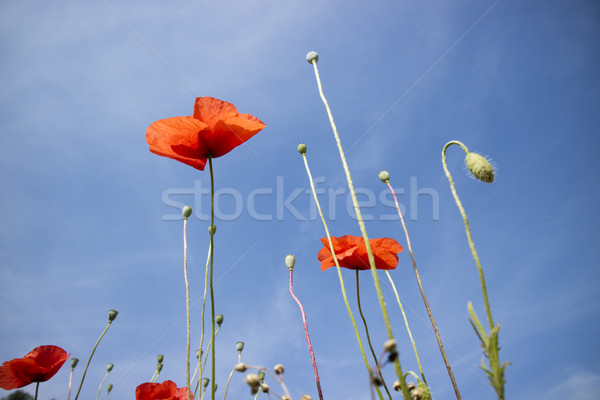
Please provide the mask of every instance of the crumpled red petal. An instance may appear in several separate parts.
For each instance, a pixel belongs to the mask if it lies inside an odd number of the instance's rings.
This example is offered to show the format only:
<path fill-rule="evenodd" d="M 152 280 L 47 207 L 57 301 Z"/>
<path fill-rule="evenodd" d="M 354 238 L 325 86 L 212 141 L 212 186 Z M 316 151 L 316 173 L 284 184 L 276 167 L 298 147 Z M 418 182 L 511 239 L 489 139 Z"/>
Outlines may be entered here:
<path fill-rule="evenodd" d="M 0 368 L 0 387 L 6 390 L 16 389 L 30 384 L 34 382 L 41 382 L 49 380 L 57 373 L 69 356 L 63 349 L 57 346 L 48 345 L 46 346 L 40 346 L 36 348 L 23 357 L 4 362 Z"/>
<path fill-rule="evenodd" d="M 168 380 L 161 383 L 144 383 L 138 386 L 135 393 L 136 397 L 136 400 L 187 400 L 187 388 L 177 388 L 176 384 L 172 381 Z M 190 393 L 190 399 L 193 400 L 193 393 Z"/>
<path fill-rule="evenodd" d="M 332 242 L 339 265 L 343 268 L 366 270 L 370 269 L 367 250 L 362 237 L 347 235 L 339 238 L 332 237 Z M 399 260 L 398 255 L 403 249 L 401 245 L 393 239 L 387 238 L 369 239 L 377 269 L 388 270 L 396 268 Z M 318 260 L 321 261 L 321 271 L 336 265 L 331 251 L 327 237 L 320 240 L 324 246 L 318 253 Z"/>

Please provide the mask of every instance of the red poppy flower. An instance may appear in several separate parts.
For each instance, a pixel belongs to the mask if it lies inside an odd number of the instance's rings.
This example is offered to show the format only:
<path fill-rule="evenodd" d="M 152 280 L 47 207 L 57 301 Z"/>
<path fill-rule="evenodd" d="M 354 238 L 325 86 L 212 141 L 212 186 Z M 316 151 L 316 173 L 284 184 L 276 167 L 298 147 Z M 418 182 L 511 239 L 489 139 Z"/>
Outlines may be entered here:
<path fill-rule="evenodd" d="M 187 400 L 187 388 L 177 388 L 176 384 L 172 381 L 168 380 L 161 383 L 144 383 L 138 386 L 135 393 L 136 397 L 136 400 Z M 193 393 L 190 393 L 190 399 L 193 399 Z"/>
<path fill-rule="evenodd" d="M 50 345 L 37 347 L 22 358 L 19 358 L 4 362 L 0 368 L 0 387 L 6 390 L 20 388 L 35 382 L 40 382 L 47 381 L 55 375 L 69 357 L 65 350 L 59 347 Z"/>
<path fill-rule="evenodd" d="M 363 237 L 347 235 L 339 238 L 331 237 L 334 249 L 339 265 L 344 268 L 366 270 L 370 269 L 366 247 Z M 402 246 L 395 240 L 388 238 L 369 239 L 377 269 L 388 270 L 395 269 L 398 263 L 398 253 L 403 250 Z M 333 255 L 330 249 L 328 238 L 322 238 L 321 241 L 325 247 L 320 250 L 318 254 L 318 260 L 321 261 L 321 270 L 325 270 L 330 267 L 335 266 Z"/>
<path fill-rule="evenodd" d="M 146 140 L 150 148 L 150 152 L 177 160 L 200 170 L 204 170 L 209 155 L 214 158 L 222 156 L 249 139 L 264 128 L 265 124 L 257 118 L 249 114 L 239 114 L 236 108 L 233 104 L 211 97 L 200 97 L 195 99 L 194 112 L 192 116 L 166 118 L 152 123 L 146 132 Z"/>

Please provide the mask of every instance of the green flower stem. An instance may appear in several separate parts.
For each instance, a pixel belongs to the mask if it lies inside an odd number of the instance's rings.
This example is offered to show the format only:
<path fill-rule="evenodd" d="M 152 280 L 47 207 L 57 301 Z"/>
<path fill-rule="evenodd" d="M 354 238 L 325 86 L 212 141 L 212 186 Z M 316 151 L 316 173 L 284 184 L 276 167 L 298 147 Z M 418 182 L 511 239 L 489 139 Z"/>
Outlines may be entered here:
<path fill-rule="evenodd" d="M 468 149 L 464 144 L 459 141 L 449 141 L 444 147 L 442 153 L 442 161 L 444 170 L 450 185 L 451 191 L 464 222 L 468 242 L 474 259 L 476 263 L 480 280 L 484 301 L 488 322 L 490 326 L 490 330 L 494 328 L 494 325 L 492 317 L 483 270 L 472 238 L 468 219 L 465 211 L 456 191 L 455 185 L 452 177 L 448 169 L 446 161 L 446 151 L 448 147 L 454 144 L 460 146 L 467 155 L 469 153 Z"/>
<path fill-rule="evenodd" d="M 71 399 L 70 398 L 71 391 L 72 387 L 72 379 L 74 368 L 72 367 L 70 372 L 69 379 L 68 395 L 67 400 Z"/>
<path fill-rule="evenodd" d="M 378 276 L 372 249 L 369 240 L 356 195 L 345 156 L 333 117 L 330 108 L 324 95 L 319 75 L 316 61 L 314 60 L 310 63 L 313 65 L 320 95 L 328 114 L 330 123 L 332 128 L 345 172 L 355 211 L 365 244 L 372 273 L 373 279 L 389 339 L 393 341 L 394 337 Z M 395 371 L 400 381 L 403 397 L 408 400 L 410 396 L 404 377 L 398 356 L 394 362 Z"/>
<path fill-rule="evenodd" d="M 223 400 L 225 400 L 227 394 L 228 388 L 229 385 L 232 377 L 236 370 L 235 371 L 235 367 L 231 372 L 227 381 L 224 392 Z"/>
<path fill-rule="evenodd" d="M 209 245 L 208 255 L 207 258 L 205 272 L 205 281 L 202 307 L 201 318 L 201 335 L 199 351 L 202 352 L 205 332 L 205 311 L 206 301 L 208 290 L 208 283 L 209 273 L 210 261 L 212 257 L 212 245 Z M 201 361 L 201 357 L 199 355 L 196 369 L 200 371 L 199 374 L 197 386 L 200 385 L 203 378 L 203 374 L 204 370 Z"/>
<path fill-rule="evenodd" d="M 335 263 L 341 288 L 343 298 L 354 329 L 363 360 L 370 377 L 372 377 L 372 371 L 367 358 L 357 325 L 351 308 L 349 304 L 341 271 L 337 257 L 333 257 Z M 306 154 L 302 154 L 305 166 L 309 179 L 314 199 L 318 209 L 320 217 L 324 226 L 330 249 L 333 255 L 335 255 L 335 250 L 332 242 L 330 233 L 319 202 L 315 188 L 313 179 L 308 164 Z M 378 387 L 376 386 L 380 399 L 383 400 L 383 397 Z"/>
<path fill-rule="evenodd" d="M 186 337 L 186 380 L 187 396 L 188 400 L 190 400 L 190 393 L 191 389 L 190 378 L 190 338 L 191 334 L 190 311 L 189 283 L 188 279 L 187 268 L 187 224 L 188 218 L 184 216 L 183 233 L 184 255 L 184 275 L 186 295 L 186 320 L 187 324 Z"/>
<path fill-rule="evenodd" d="M 38 395 L 39 383 L 41 382 L 36 382 L 36 384 L 35 395 L 34 400 L 37 400 Z"/>
<path fill-rule="evenodd" d="M 210 154 L 208 157 L 210 171 L 211 185 L 211 218 L 210 241 L 210 248 L 212 249 L 210 259 L 210 270 L 209 274 L 211 309 L 211 340 L 212 344 L 211 351 L 211 400 L 215 400 L 216 387 L 215 378 L 216 373 L 215 368 L 216 361 L 215 354 L 215 350 L 216 344 L 214 343 L 216 334 L 215 331 L 215 310 L 214 297 L 213 276 L 214 254 L 214 238 L 215 230 L 211 227 L 214 227 L 214 181 L 212 157 Z"/>
<path fill-rule="evenodd" d="M 403 216 L 398 203 L 396 195 L 388 179 L 385 183 L 392 193 L 405 236 L 413 268 L 422 298 L 433 328 L 439 348 L 454 389 L 457 399 L 461 400 L 460 393 L 453 373 L 449 362 L 446 355 L 440 335 L 431 310 L 427 300 L 417 267 L 410 239 Z M 417 352 L 416 347 L 413 340 L 413 345 L 423 380 L 426 383 L 425 377 L 421 368 L 421 364 Z M 400 305 L 400 300 L 396 292 L 397 299 Z M 408 329 L 408 322 L 406 322 L 406 316 L 404 318 Z M 409 333 L 412 341 L 412 336 L 409 329 Z M 393 285 L 391 278 L 390 281 Z"/>
<path fill-rule="evenodd" d="M 381 373 L 381 368 L 376 355 L 373 348 L 368 328 L 367 322 L 362 310 L 361 302 L 360 298 L 359 269 L 356 269 L 356 286 L 357 306 L 363 323 L 368 344 L 376 366 L 375 370 L 381 381 L 388 396 L 391 400 L 391 395 L 383 377 Z"/>
<path fill-rule="evenodd" d="M 397 290 L 389 271 L 385 270 L 386 274 L 391 285 L 395 295 L 403 317 L 408 334 L 412 344 L 421 375 L 421 377 L 426 384 L 426 381 L 418 353 L 416 345 L 409 326 L 408 320 L 401 301 Z"/>
<path fill-rule="evenodd" d="M 90 364 L 92 358 L 101 340 L 108 330 L 112 323 L 111 319 L 109 322 L 97 341 L 92 351 L 88 360 L 82 376 L 82 377 L 76 396 L 75 395 L 75 400 L 77 400 L 81 390 L 86 374 Z"/>
<path fill-rule="evenodd" d="M 97 395 L 96 400 L 98 400 L 101 392 L 101 389 L 109 373 L 109 371 L 107 371 L 103 379 L 102 380 L 100 385 L 98 391 Z"/>

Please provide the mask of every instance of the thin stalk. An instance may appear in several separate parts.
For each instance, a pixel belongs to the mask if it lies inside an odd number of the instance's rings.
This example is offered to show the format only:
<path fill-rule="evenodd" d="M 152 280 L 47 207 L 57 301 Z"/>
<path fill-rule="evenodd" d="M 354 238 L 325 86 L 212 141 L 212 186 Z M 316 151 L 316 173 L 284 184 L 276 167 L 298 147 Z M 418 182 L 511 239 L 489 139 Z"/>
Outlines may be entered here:
<path fill-rule="evenodd" d="M 360 296 L 359 273 L 360 269 L 356 269 L 356 285 L 357 305 L 365 330 L 366 335 L 368 344 L 376 366 L 376 373 L 378 374 L 381 381 L 387 394 L 391 400 L 391 395 L 383 377 L 381 373 L 381 369 L 372 345 L 368 328 L 367 322 L 362 310 Z"/>
<path fill-rule="evenodd" d="M 99 387 L 97 395 L 96 400 L 98 400 L 101 392 L 101 389 L 109 373 L 108 371 L 107 371 L 104 377 L 101 382 L 100 386 Z"/>
<path fill-rule="evenodd" d="M 356 195 L 345 156 L 333 117 L 330 108 L 324 95 L 316 62 L 314 59 L 312 62 L 314 69 L 320 96 L 328 113 L 329 119 L 334 135 L 346 176 L 354 208 L 362 235 L 365 243 L 374 283 L 387 332 L 390 340 L 395 340 L 380 284 L 378 276 L 372 249 L 369 240 Z M 395 371 L 401 384 L 402 393 L 405 399 L 409 399 L 410 395 L 404 377 L 399 359 L 397 356 L 394 362 Z"/>
<path fill-rule="evenodd" d="M 188 218 L 184 216 L 183 233 L 184 255 L 184 275 L 186 294 L 186 320 L 187 324 L 186 337 L 186 380 L 187 396 L 188 400 L 190 400 L 191 385 L 190 382 L 190 338 L 191 334 L 190 311 L 189 283 L 188 279 L 187 268 L 187 224 Z"/>
<path fill-rule="evenodd" d="M 343 298 L 350 318 L 353 326 L 361 354 L 370 378 L 372 377 L 372 370 L 369 364 L 360 335 L 352 310 L 349 304 L 341 271 L 337 257 L 333 257 L 335 263 L 341 288 Z M 328 243 L 330 247 L 330 251 L 335 255 L 335 250 L 332 242 L 330 233 L 319 202 L 315 188 L 313 179 L 310 171 L 305 153 L 302 154 L 305 166 L 309 179 L 314 199 L 328 239 Z M 376 386 L 380 399 L 383 400 L 382 394 L 377 386 Z"/>
<path fill-rule="evenodd" d="M 309 334 L 305 312 L 302 304 L 298 298 L 295 295 L 293 291 L 293 267 L 289 269 L 289 288 L 291 295 L 294 299 L 300 308 L 304 327 L 305 335 L 314 371 L 317 389 L 318 391 L 319 399 L 323 400 L 323 396 L 317 367 L 315 358 L 312 346 L 310 339 Z"/>
<path fill-rule="evenodd" d="M 215 333 L 215 314 L 214 291 L 213 278 L 214 256 L 214 236 L 215 232 L 214 225 L 214 181 L 212 157 L 210 154 L 208 157 L 211 182 L 211 217 L 210 240 L 210 246 L 211 250 L 209 279 L 211 307 L 211 340 L 212 344 L 211 351 L 211 400 L 215 400 L 216 387 L 215 380 L 216 373 L 215 368 L 216 361 L 215 352 L 216 343 L 214 343 L 216 334 Z"/>
<path fill-rule="evenodd" d="M 68 395 L 67 400 L 70 400 L 70 396 L 72 387 L 72 379 L 74 368 L 71 368 L 70 374 L 69 376 L 69 380 Z"/>
<path fill-rule="evenodd" d="M 77 393 L 75 397 L 75 400 L 77 400 L 81 390 L 86 374 L 90 364 L 92 358 L 101 340 L 108 330 L 112 322 L 110 319 L 106 327 L 100 336 L 95 345 L 88 360 L 82 376 L 82 377 Z"/>
<path fill-rule="evenodd" d="M 203 299 L 201 317 L 201 335 L 199 351 L 202 353 L 205 331 L 205 308 L 208 289 L 208 283 L 209 273 L 210 261 L 212 257 L 212 245 L 209 246 L 205 270 L 205 281 Z M 201 363 L 201 356 L 198 357 L 197 369 L 199 369 L 198 386 L 201 382 L 203 377 L 203 369 Z"/>
<path fill-rule="evenodd" d="M 455 394 L 458 400 L 461 400 L 461 396 L 452 370 L 449 362 L 447 358 L 439 332 L 425 294 L 424 290 L 417 267 L 410 239 L 403 216 L 398 203 L 396 195 L 388 179 L 386 184 L 392 193 L 405 236 L 413 268 L 422 298 L 433 328 L 439 348 L 445 364 L 447 371 L 452 383 Z M 425 383 L 426 383 L 425 378 L 421 369 L 421 374 Z M 417 355 L 419 365 L 420 369 L 421 365 Z M 408 322 L 407 324 L 407 330 L 408 328 Z M 415 354 L 416 352 L 416 346 L 415 348 Z M 399 297 L 398 300 L 400 302 Z"/>
<path fill-rule="evenodd" d="M 442 153 L 442 161 L 444 170 L 450 185 L 451 191 L 464 222 L 468 243 L 477 267 L 480 280 L 487 317 L 490 329 L 494 329 L 494 325 L 490 306 L 487 291 L 483 270 L 472 238 L 468 219 L 465 211 L 456 191 L 455 185 L 446 163 L 446 151 L 448 147 L 454 144 L 460 146 L 467 155 L 469 153 L 468 148 L 462 143 L 458 141 L 449 141 L 444 147 Z"/>
<path fill-rule="evenodd" d="M 228 389 L 228 387 L 230 383 L 232 377 L 236 370 L 235 371 L 235 367 L 231 372 L 227 381 L 224 392 L 223 400 L 225 400 Z"/>
<path fill-rule="evenodd" d="M 36 382 L 35 395 L 34 400 L 37 400 L 38 395 L 39 383 L 41 382 Z"/>

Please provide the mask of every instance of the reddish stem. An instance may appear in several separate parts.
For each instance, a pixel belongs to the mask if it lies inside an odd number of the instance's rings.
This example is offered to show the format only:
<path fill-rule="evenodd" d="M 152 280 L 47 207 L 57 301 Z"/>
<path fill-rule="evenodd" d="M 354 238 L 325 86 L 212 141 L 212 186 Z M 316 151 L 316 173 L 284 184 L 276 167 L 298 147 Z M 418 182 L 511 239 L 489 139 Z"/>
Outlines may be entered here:
<path fill-rule="evenodd" d="M 323 398 L 318 371 L 314 354 L 309 335 L 306 317 L 303 306 L 299 300 L 295 295 L 293 291 L 293 269 L 290 269 L 289 274 L 289 287 L 291 295 L 294 299 L 300 308 L 302 316 L 304 327 L 306 339 L 313 366 L 316 381 L 316 385 L 318 390 L 319 399 L 323 400 Z"/>

